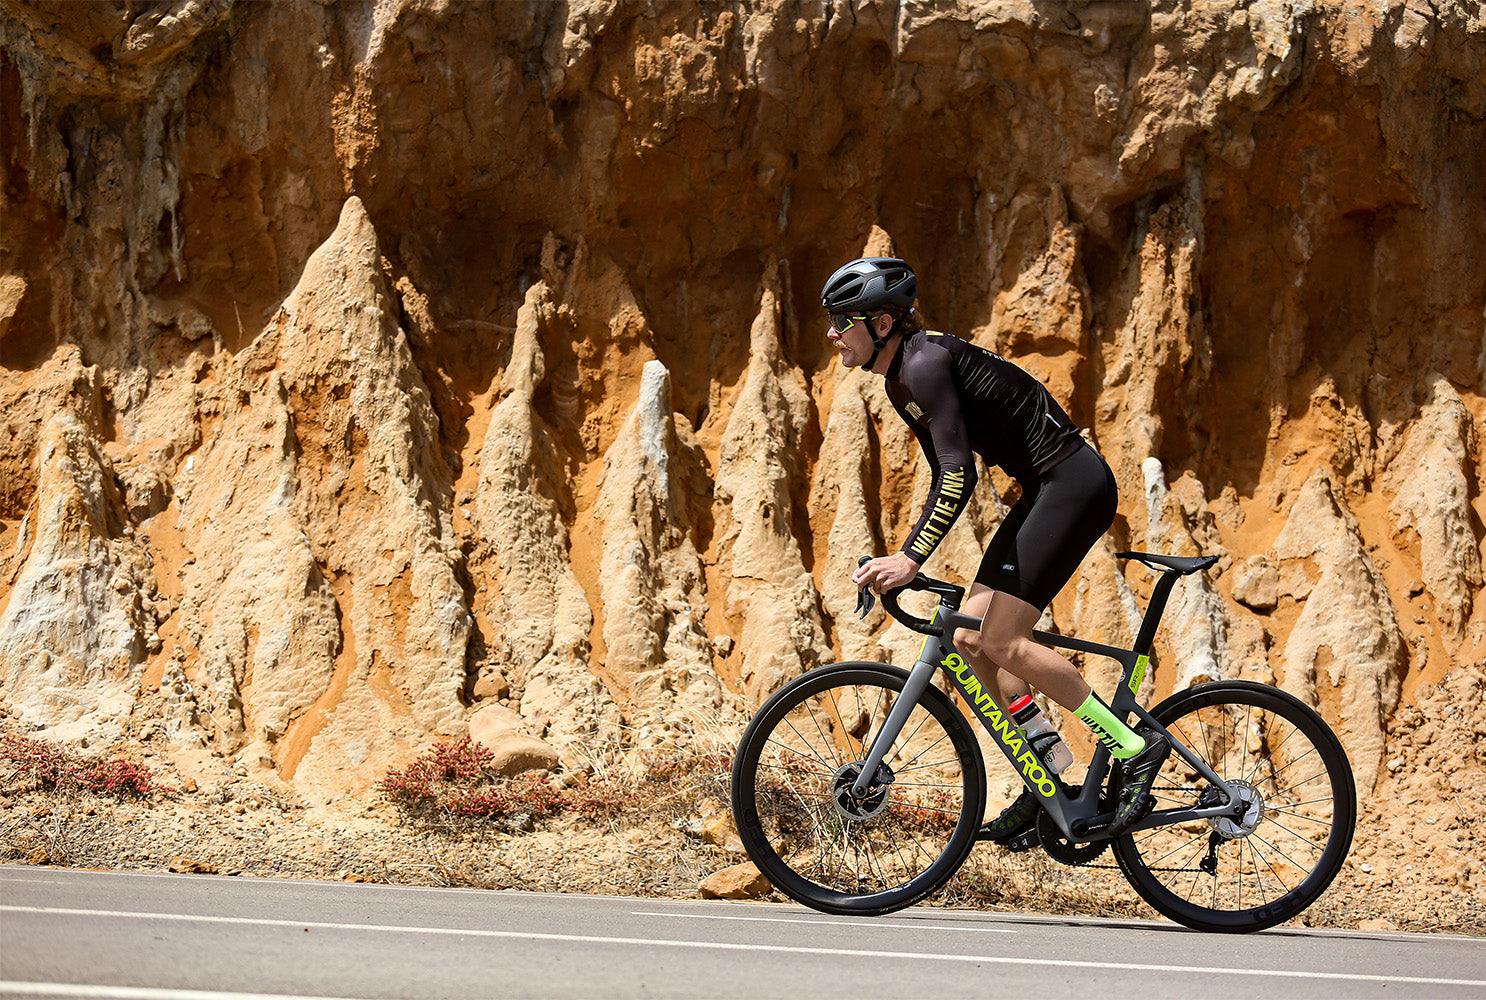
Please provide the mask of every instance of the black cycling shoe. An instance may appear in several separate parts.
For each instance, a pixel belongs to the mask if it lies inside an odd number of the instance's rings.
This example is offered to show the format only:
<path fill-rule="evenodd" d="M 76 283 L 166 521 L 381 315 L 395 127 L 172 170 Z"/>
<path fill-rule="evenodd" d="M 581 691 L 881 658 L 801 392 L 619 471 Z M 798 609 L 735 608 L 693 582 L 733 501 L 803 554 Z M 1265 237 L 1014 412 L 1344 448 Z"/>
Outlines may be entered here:
<path fill-rule="evenodd" d="M 1030 832 L 1035 836 L 1036 819 L 1040 807 L 1030 791 L 1026 789 L 994 819 L 984 822 L 977 833 L 977 840 L 989 840 L 1004 846 L 1009 846 L 1009 842 Z"/>
<path fill-rule="evenodd" d="M 1120 763 L 1118 795 L 1114 811 L 1114 818 L 1105 832 L 1112 838 L 1120 835 L 1150 812 L 1153 804 L 1150 790 L 1163 764 L 1172 751 L 1169 740 L 1157 731 L 1147 727 L 1140 727 L 1135 731 L 1146 740 L 1146 747 L 1134 756 Z"/>

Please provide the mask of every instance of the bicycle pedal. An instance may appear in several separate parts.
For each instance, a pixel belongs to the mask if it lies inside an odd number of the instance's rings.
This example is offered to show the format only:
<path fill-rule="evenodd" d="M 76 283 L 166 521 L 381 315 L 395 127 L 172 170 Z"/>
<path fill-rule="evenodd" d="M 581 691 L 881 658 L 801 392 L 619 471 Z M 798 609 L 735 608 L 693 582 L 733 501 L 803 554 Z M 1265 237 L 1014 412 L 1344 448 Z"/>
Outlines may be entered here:
<path fill-rule="evenodd" d="M 1041 845 L 1041 838 L 1035 826 L 1033 828 L 997 842 L 1010 851 L 1016 853 L 1028 851 Z"/>

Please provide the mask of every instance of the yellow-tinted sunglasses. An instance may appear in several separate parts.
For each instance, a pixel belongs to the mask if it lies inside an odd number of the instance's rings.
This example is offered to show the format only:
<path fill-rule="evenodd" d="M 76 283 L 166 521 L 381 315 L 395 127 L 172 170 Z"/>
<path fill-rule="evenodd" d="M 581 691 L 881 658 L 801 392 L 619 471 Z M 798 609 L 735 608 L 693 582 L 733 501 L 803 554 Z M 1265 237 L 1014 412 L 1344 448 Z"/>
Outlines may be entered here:
<path fill-rule="evenodd" d="M 858 319 L 868 324 L 872 317 L 865 315 L 854 316 L 842 313 L 829 313 L 830 323 L 837 332 L 842 333 L 849 331 Z"/>

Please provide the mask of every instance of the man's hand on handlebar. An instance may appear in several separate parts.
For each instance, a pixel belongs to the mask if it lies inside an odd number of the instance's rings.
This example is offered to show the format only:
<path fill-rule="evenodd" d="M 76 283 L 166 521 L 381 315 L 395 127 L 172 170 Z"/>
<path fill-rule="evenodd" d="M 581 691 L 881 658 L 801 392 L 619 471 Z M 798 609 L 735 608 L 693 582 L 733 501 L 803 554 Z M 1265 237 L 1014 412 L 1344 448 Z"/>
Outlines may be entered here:
<path fill-rule="evenodd" d="M 896 601 L 896 592 L 901 588 L 931 592 L 941 598 L 940 610 L 956 611 L 965 597 L 964 587 L 925 577 L 918 573 L 919 564 L 900 552 L 879 558 L 862 557 L 852 578 L 858 587 L 858 610 L 864 619 L 876 603 L 875 594 L 880 594 L 885 608 L 892 618 L 920 633 L 937 636 L 945 634 L 943 627 L 937 624 L 937 611 L 934 619 L 923 619 L 903 610 Z M 979 628 L 980 619 L 964 619 Z"/>
<path fill-rule="evenodd" d="M 851 578 L 858 589 L 866 588 L 878 595 L 910 583 L 917 575 L 921 566 L 900 551 L 872 559 L 859 566 Z"/>

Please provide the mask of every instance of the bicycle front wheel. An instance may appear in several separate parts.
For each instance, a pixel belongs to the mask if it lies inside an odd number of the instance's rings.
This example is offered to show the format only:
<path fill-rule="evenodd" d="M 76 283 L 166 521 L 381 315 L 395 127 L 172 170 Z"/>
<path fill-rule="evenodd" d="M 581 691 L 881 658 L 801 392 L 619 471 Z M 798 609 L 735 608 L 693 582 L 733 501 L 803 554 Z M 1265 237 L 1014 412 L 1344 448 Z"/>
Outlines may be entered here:
<path fill-rule="evenodd" d="M 1243 817 L 1200 820 L 1137 831 L 1114 840 L 1115 855 L 1126 878 L 1146 902 L 1169 918 L 1198 930 L 1249 932 L 1272 926 L 1299 914 L 1325 891 L 1343 864 L 1352 840 L 1356 818 L 1355 786 L 1350 765 L 1340 742 L 1318 714 L 1294 697 L 1271 687 L 1240 681 L 1219 681 L 1174 694 L 1151 711 L 1171 735 L 1237 789 L 1245 805 Z M 1220 802 L 1220 793 L 1174 751 L 1158 776 L 1153 789 L 1157 810 L 1206 806 Z"/>
<path fill-rule="evenodd" d="M 832 914 L 880 915 L 914 904 L 938 889 L 956 872 L 973 846 L 985 799 L 984 763 L 971 728 L 941 690 L 928 687 L 884 758 L 864 799 L 848 794 L 909 674 L 887 664 L 856 662 L 820 667 L 788 684 L 765 703 L 746 730 L 733 763 L 731 799 L 736 825 L 748 855 L 777 889 L 807 906 Z"/>

